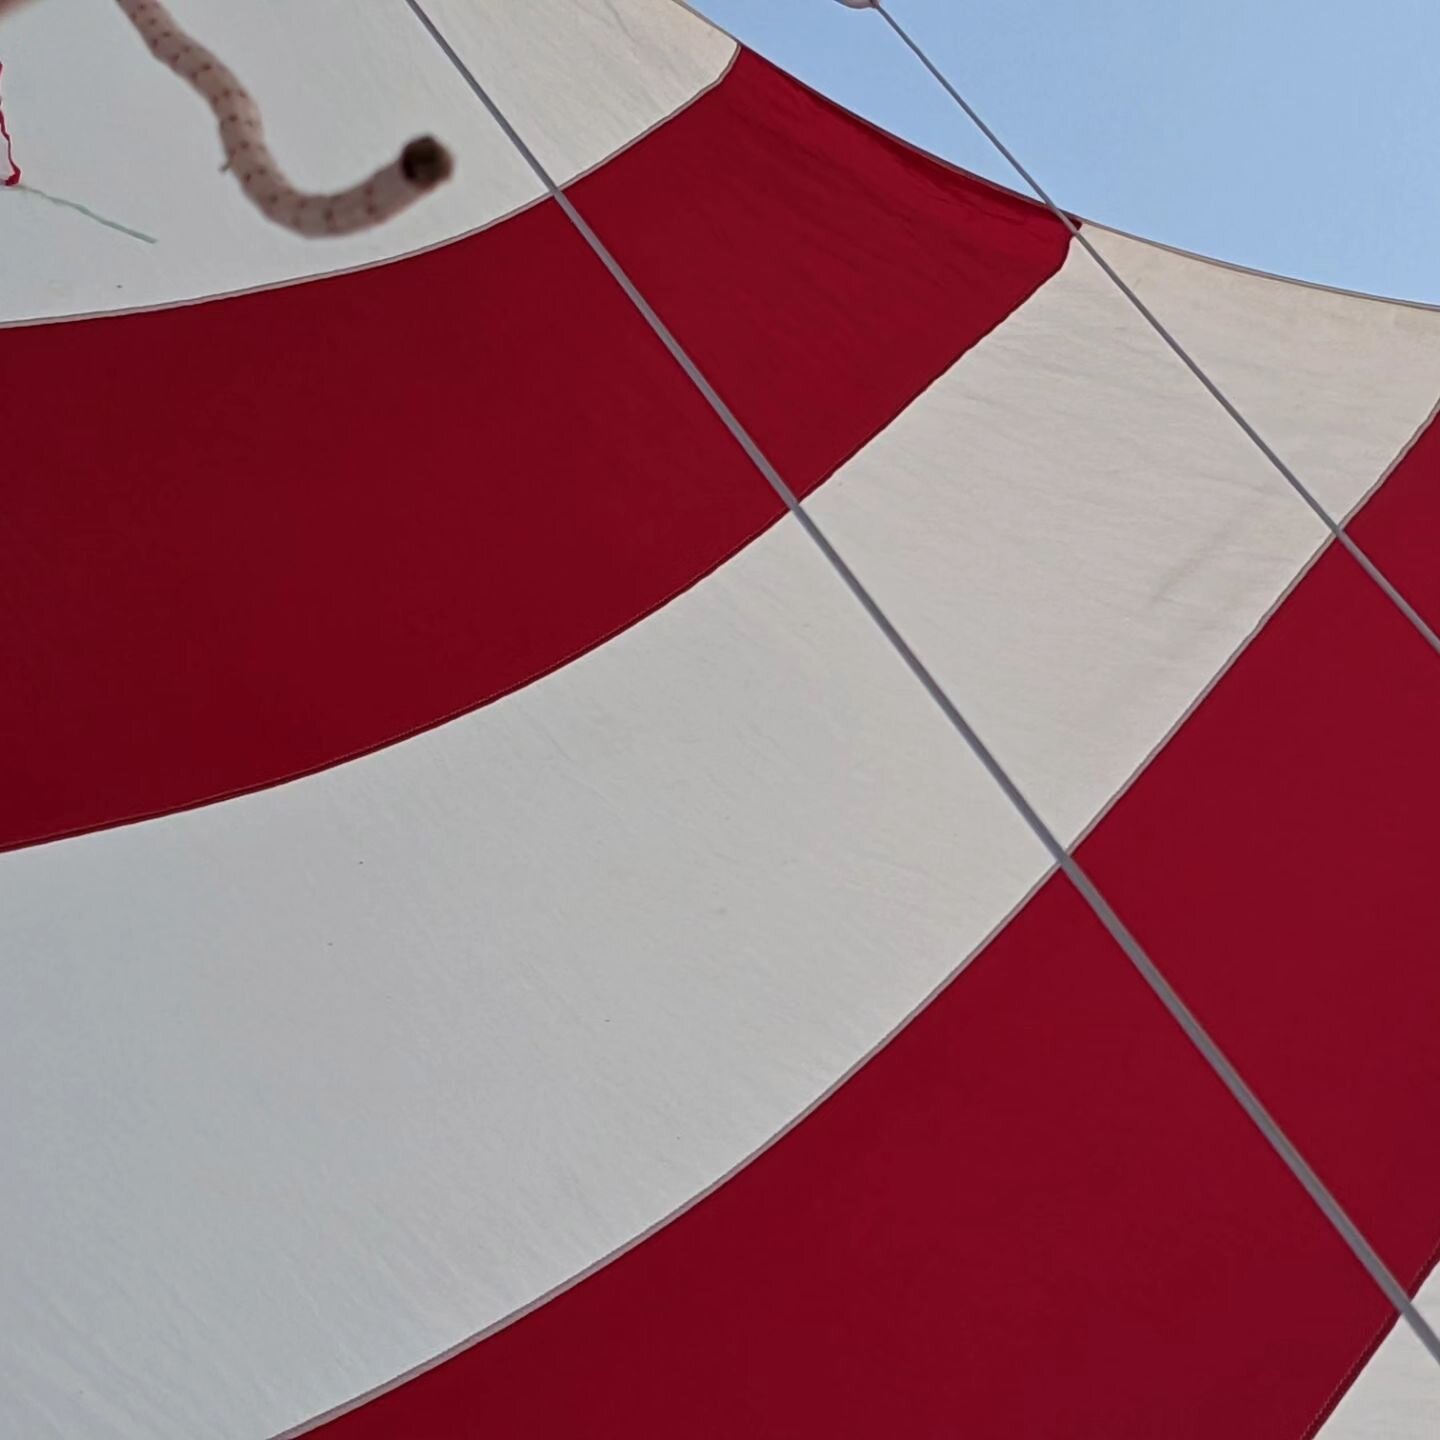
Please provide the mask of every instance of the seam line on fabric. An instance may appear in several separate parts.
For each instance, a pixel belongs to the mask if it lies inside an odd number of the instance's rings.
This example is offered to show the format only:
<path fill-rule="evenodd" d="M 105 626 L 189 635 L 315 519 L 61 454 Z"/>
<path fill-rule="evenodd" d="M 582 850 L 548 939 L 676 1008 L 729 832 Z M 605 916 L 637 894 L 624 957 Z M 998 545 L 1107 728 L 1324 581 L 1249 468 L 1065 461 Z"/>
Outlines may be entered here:
<path fill-rule="evenodd" d="M 580 1270 L 435 1355 L 324 1412 L 314 1415 L 267 1440 L 295 1440 L 420 1378 L 535 1312 L 621 1259 L 689 1213 L 782 1142 L 882 1052 L 889 1048 L 924 1012 L 928 1011 L 1050 882 L 1056 871 L 1053 865 L 1046 868 L 1007 911 L 917 1003 L 805 1105 L 736 1162 L 650 1224 Z"/>
<path fill-rule="evenodd" d="M 1371 1245 L 1178 994 L 1070 852 L 1063 845 L 823 531 L 717 391 L 497 105 L 418 0 L 404 1 L 596 256 L 715 413 L 880 632 L 951 725 L 1200 1054 L 1389 1301 L 1440 1364 L 1440 1341 Z M 1431 636 L 1438 653 L 1440 640 Z"/>

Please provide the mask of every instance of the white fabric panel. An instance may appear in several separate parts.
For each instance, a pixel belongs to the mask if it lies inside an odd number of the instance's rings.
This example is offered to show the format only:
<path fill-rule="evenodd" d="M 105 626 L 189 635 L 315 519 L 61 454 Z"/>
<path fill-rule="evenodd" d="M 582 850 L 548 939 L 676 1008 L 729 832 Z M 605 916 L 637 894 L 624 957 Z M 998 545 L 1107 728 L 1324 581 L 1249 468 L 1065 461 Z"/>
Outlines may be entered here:
<path fill-rule="evenodd" d="M 458 158 L 452 182 L 379 229 L 346 239 L 304 240 L 272 226 L 247 204 L 233 178 L 223 174 L 215 122 L 203 100 L 149 55 L 117 7 L 105 0 L 42 0 L 0 23 L 6 110 L 26 184 L 154 237 L 150 245 L 22 189 L 0 190 L 4 264 L 0 269 L 0 321 L 152 306 L 366 264 L 432 245 L 482 226 L 539 198 L 538 183 L 403 3 L 356 4 L 354 0 L 186 0 L 173 6 L 177 21 L 230 65 L 259 100 L 276 158 L 298 184 L 317 189 L 342 189 L 395 156 L 405 141 L 427 131 L 447 142 Z M 561 182 L 599 163 L 695 97 L 725 72 L 735 42 L 672 0 L 437 0 L 426 8 Z"/>
<path fill-rule="evenodd" d="M 1433 1440 L 1440 1428 L 1440 1369 L 1406 1325 L 1398 1322 L 1319 1431 L 1315 1440 Z M 1440 1272 L 1433 1272 L 1417 1296 L 1417 1304 L 1432 1326 L 1440 1326 Z"/>
<path fill-rule="evenodd" d="M 684 1202 L 770 1136 L 923 996 L 1042 874 L 1044 857 L 792 525 L 773 530 L 721 574 L 589 657 L 475 716 L 314 778 L 201 811 L 5 856 L 0 864 L 0 1093 L 6 1094 L 0 1200 L 7 1227 L 0 1434 L 162 1437 L 265 1436 L 387 1379 L 560 1282 Z"/>
<path fill-rule="evenodd" d="M 660 1220 L 763 1143 L 888 1031 L 1010 910 L 1044 871 L 1044 857 L 799 534 L 787 522 L 669 607 L 581 661 L 478 714 L 323 775 L 184 815 L 0 857 L 1 1211 L 7 1218 L 0 1432 L 39 1436 L 264 1436 L 364 1391 L 504 1316 Z M 1182 712 L 1313 550 L 1319 528 L 1104 285 L 1081 254 L 816 495 L 815 510 L 1048 815 L 1068 837 L 1089 821 Z M 1356 499 L 1420 422 L 1440 382 L 1440 317 L 1258 281 L 1240 331 L 1263 355 L 1233 381 L 1284 450 L 1314 431 L 1332 438 L 1315 483 Z M 1163 284 L 1210 288 L 1192 338 L 1222 365 L 1226 287 L 1251 282 L 1175 256 L 1140 256 Z M 1294 407 L 1272 395 L 1303 364 L 1313 370 Z"/>
<path fill-rule="evenodd" d="M 1061 273 L 859 454 L 817 494 L 810 507 L 1061 834 L 1076 836 L 1221 667 L 1326 536 L 1323 526 L 1150 330 L 1079 246 L 1072 247 Z M 1087 226 L 1087 234 L 1150 302 L 1320 496 L 1342 516 L 1362 498 L 1424 421 L 1440 390 L 1440 314 L 1261 278 Z"/>
<path fill-rule="evenodd" d="M 1408 415 L 1418 427 L 1437 400 L 1435 349 L 1440 311 L 1288 282 L 1181 253 L 1092 225 L 1085 234 L 1118 270 L 1333 515 L 1344 517 L 1392 458 L 1392 427 Z"/>

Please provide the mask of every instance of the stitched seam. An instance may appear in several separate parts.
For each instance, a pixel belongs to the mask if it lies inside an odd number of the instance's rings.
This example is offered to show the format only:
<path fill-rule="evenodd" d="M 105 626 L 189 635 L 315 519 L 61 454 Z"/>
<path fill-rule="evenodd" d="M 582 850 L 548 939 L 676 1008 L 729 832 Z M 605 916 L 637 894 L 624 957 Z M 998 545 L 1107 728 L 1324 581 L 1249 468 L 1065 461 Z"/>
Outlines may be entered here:
<path fill-rule="evenodd" d="M 700 583 L 753 543 L 786 516 L 784 510 L 744 536 L 715 559 L 663 595 L 660 599 L 621 621 L 592 640 L 569 651 L 553 661 L 480 698 L 331 757 L 248 784 L 224 788 L 184 802 L 130 812 L 116 818 L 49 831 L 16 841 L 0 843 L 0 855 L 170 816 L 267 790 L 332 769 L 415 737 L 494 704 L 575 662 L 642 622 Z"/>
<path fill-rule="evenodd" d="M 1400 1319 L 1399 1313 L 1392 1310 L 1388 1318 L 1381 1322 L 1356 1359 L 1333 1388 L 1310 1422 L 1301 1432 L 1297 1440 L 1315 1440 L 1322 1426 L 1366 1367 L 1384 1340 Z M 1440 1259 L 1440 1241 L 1437 1241 L 1426 1260 L 1412 1276 L 1408 1289 L 1413 1299 Z"/>

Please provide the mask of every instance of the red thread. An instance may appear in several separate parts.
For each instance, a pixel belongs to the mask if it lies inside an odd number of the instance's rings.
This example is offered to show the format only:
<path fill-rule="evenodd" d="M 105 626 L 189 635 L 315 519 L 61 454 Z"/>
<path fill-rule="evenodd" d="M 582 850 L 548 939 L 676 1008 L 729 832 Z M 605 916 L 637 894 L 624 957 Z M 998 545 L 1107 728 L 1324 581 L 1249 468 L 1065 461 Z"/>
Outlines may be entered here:
<path fill-rule="evenodd" d="M 4 118 L 3 106 L 0 106 L 0 139 L 4 140 L 6 158 L 10 167 L 10 173 L 3 183 L 7 187 L 12 187 L 20 183 L 22 171 L 15 160 L 11 137 Z M 0 74 L 3 74 L 3 63 L 0 63 Z"/>

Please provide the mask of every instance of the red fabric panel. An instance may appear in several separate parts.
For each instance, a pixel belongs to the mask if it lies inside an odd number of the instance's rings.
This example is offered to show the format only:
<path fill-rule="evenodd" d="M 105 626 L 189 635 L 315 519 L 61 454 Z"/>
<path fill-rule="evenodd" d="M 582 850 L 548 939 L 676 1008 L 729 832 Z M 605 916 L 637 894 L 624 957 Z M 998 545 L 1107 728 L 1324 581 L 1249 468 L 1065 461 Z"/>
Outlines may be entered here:
<path fill-rule="evenodd" d="M 180 808 L 320 768 L 482 704 L 576 657 L 693 583 L 778 518 L 779 504 L 555 207 L 545 203 L 462 243 L 386 268 L 201 306 L 6 332 L 0 354 L 8 423 L 0 479 L 0 694 L 0 848 Z M 803 495 L 1060 267 L 1068 240 L 1062 228 L 1038 208 L 924 159 L 828 104 L 756 57 L 743 53 L 719 87 L 574 188 L 577 201 Z"/>
<path fill-rule="evenodd" d="M 531 1437 L 964 1436 L 969 1440 L 1297 1440 L 1314 1432 L 1392 1321 L 1384 1300 L 1065 882 L 1052 879 L 923 1016 L 794 1131 L 700 1205 L 596 1275 L 471 1350 L 322 1428 L 325 1440 L 507 1435 Z M 1440 1249 L 1440 1151 L 1432 1139 L 1440 1106 L 1440 888 L 1435 879 L 1434 819 L 1440 814 L 1440 663 L 1347 557 L 1332 549 L 1084 845 L 1080 858 L 1393 1268 L 1414 1289 Z M 1430 432 L 1356 524 L 1356 535 L 1409 580 L 1413 600 L 1440 618 L 1440 574 L 1410 538 L 1418 525 L 1439 534 L 1440 430 Z"/>

